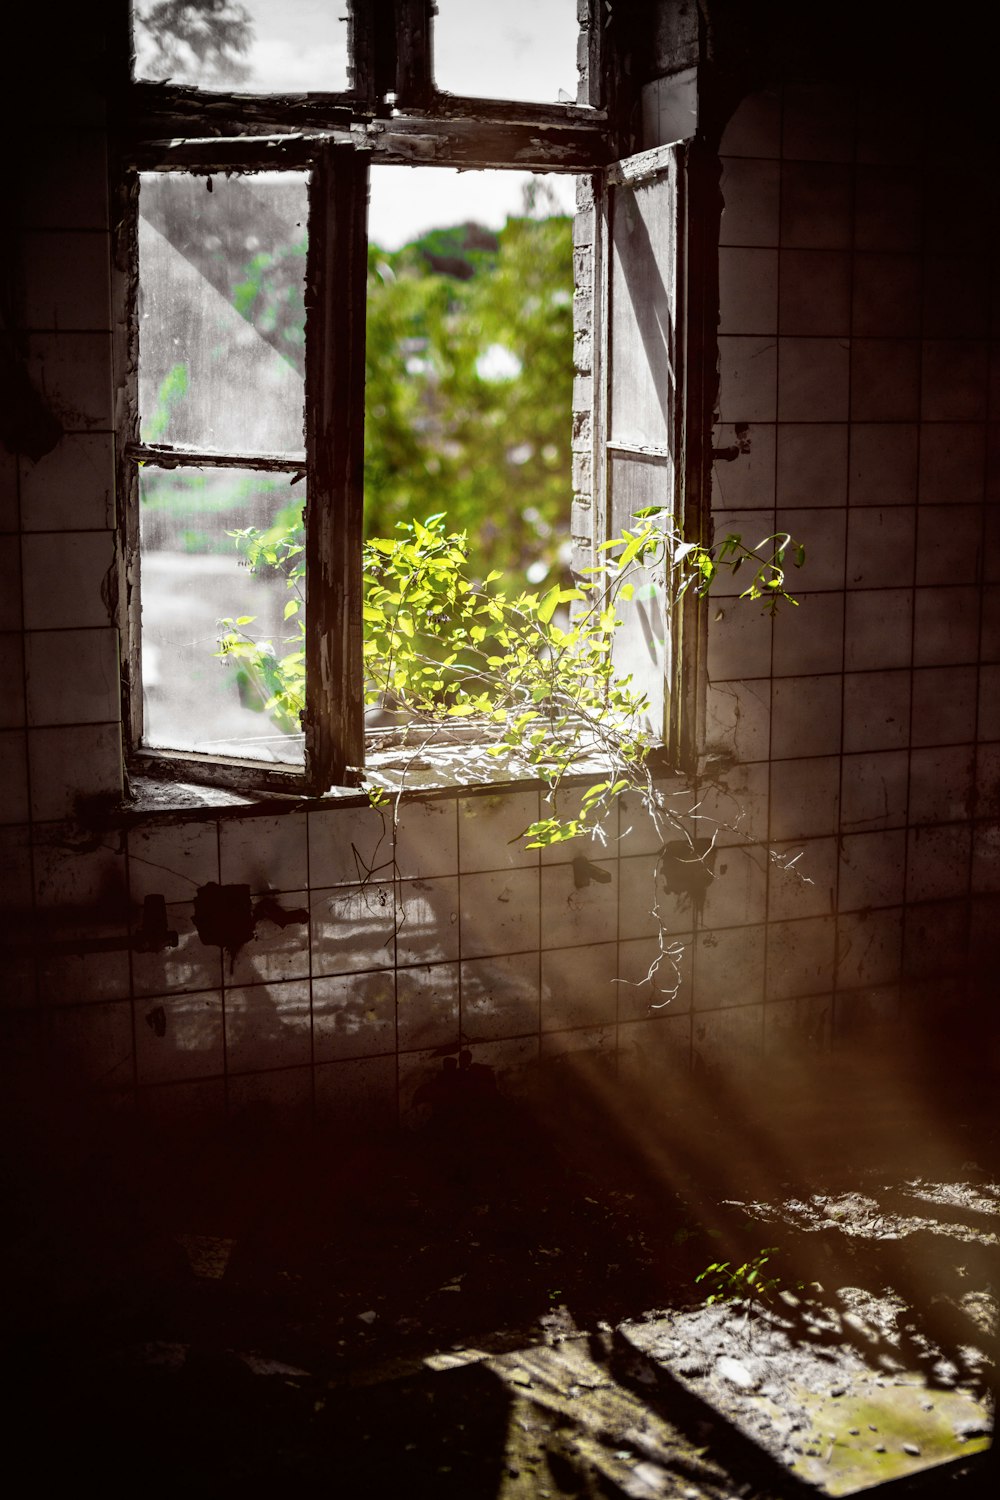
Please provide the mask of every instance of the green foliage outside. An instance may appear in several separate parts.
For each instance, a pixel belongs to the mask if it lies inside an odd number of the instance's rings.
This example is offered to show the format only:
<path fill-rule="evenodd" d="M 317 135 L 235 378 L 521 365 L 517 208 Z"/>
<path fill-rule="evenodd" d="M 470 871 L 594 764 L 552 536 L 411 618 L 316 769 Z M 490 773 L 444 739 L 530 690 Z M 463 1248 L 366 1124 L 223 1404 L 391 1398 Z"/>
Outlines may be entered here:
<path fill-rule="evenodd" d="M 782 600 L 792 602 L 786 588 L 785 556 L 794 545 L 787 535 L 769 538 L 753 549 L 734 533 L 709 549 L 681 540 L 659 507 L 639 514 L 636 527 L 601 548 L 606 557 L 572 588 L 555 584 L 542 593 L 511 590 L 500 570 L 479 581 L 470 567 L 467 534 L 448 530 L 443 516 L 397 524 L 397 537 L 369 539 L 364 546 L 365 702 L 369 707 L 395 707 L 404 722 L 434 730 L 458 721 L 481 732 L 487 751 L 556 788 L 567 774 L 593 768 L 595 757 L 608 769 L 584 791 L 577 816 L 538 820 L 523 832 L 530 848 L 571 839 L 596 827 L 614 800 L 627 788 L 646 785 L 645 759 L 652 742 L 642 722 L 647 699 L 639 688 L 615 671 L 611 646 L 639 569 L 659 565 L 671 574 L 676 592 L 706 593 L 721 566 L 735 572 L 746 563 L 753 570 L 743 596 L 773 611 Z M 298 526 L 237 532 L 236 543 L 250 570 L 276 569 L 284 574 L 289 591 L 287 651 L 276 652 L 271 642 L 255 643 L 245 631 L 253 617 L 224 619 L 218 655 L 248 677 L 274 724 L 287 731 L 294 729 L 305 700 L 303 589 L 305 567 L 302 528 Z"/>

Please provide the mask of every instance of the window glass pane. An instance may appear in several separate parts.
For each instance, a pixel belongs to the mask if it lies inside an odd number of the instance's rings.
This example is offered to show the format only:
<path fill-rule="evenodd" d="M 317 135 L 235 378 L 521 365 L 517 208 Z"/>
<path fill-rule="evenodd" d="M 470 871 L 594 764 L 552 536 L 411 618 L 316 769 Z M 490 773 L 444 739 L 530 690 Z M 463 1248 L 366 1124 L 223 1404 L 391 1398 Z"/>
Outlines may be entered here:
<path fill-rule="evenodd" d="M 347 20 L 344 0 L 136 0 L 133 13 L 137 79 L 169 80 L 210 90 L 253 92 L 343 92 L 348 84 Z"/>
<path fill-rule="evenodd" d="M 142 612 L 142 671 L 146 746 L 301 764 L 304 746 L 298 714 L 304 703 L 304 664 L 301 656 L 304 619 L 303 553 L 291 551 L 302 542 L 301 512 L 305 501 L 304 484 L 290 485 L 290 476 L 232 468 L 163 469 L 147 464 L 139 469 Z"/>
<path fill-rule="evenodd" d="M 618 600 L 617 613 L 622 623 L 614 639 L 613 656 L 616 669 L 622 676 L 631 675 L 634 687 L 645 692 L 649 700 L 647 723 L 657 736 L 664 732 L 666 684 L 670 673 L 670 644 L 665 606 L 665 567 L 660 563 L 636 570 L 630 577 L 635 589 L 630 600 Z M 609 484 L 612 536 L 620 536 L 623 530 L 635 526 L 635 512 L 653 506 L 667 507 L 663 520 L 668 521 L 673 501 L 673 465 L 669 459 L 612 454 L 609 467 Z"/>
<path fill-rule="evenodd" d="M 572 178 L 497 171 L 457 173 L 447 168 L 372 168 L 366 360 L 365 498 L 367 535 L 393 536 L 397 522 L 443 513 L 450 531 L 468 531 L 473 566 L 481 575 L 498 568 L 515 588 L 569 580 L 573 358 Z"/>
<path fill-rule="evenodd" d="M 611 388 L 611 440 L 639 446 L 669 447 L 675 394 L 676 310 L 673 290 L 675 251 L 674 195 L 666 178 L 635 187 L 621 186 L 612 189 Z"/>
<path fill-rule="evenodd" d="M 501 0 L 497 5 L 467 0 L 437 0 L 437 14 L 434 25 L 434 71 L 437 88 L 453 94 L 475 97 L 551 103 L 576 103 L 577 94 L 577 0 Z"/>
<path fill-rule="evenodd" d="M 304 454 L 304 301 L 307 195 L 304 173 L 271 173 L 232 178 L 150 173 L 141 176 L 139 242 L 139 394 L 142 439 L 211 451 L 298 456 Z"/>

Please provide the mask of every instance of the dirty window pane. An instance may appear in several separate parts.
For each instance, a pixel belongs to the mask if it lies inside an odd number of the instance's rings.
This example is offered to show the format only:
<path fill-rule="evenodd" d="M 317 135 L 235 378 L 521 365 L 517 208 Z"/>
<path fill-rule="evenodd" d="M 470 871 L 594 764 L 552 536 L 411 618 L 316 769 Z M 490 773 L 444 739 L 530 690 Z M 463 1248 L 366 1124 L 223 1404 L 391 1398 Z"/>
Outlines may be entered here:
<path fill-rule="evenodd" d="M 579 33 L 576 0 L 502 0 L 499 5 L 470 4 L 468 0 L 437 0 L 437 14 L 434 25 L 434 70 L 436 87 L 449 93 L 473 97 L 552 103 L 576 103 L 577 94 L 577 45 Z"/>
<path fill-rule="evenodd" d="M 633 683 L 647 694 L 650 703 L 646 722 L 655 734 L 662 734 L 665 721 L 665 690 L 670 670 L 671 644 L 666 626 L 664 565 L 658 565 L 637 569 L 632 579 L 635 589 L 630 601 L 619 600 L 617 613 L 622 622 L 614 642 L 614 663 L 619 674 L 632 676 Z M 673 465 L 669 459 L 612 454 L 609 469 L 609 483 L 612 535 L 617 536 L 635 525 L 635 512 L 649 507 L 664 506 L 669 517 L 673 493 Z"/>
<path fill-rule="evenodd" d="M 139 469 L 142 612 L 142 671 L 146 746 L 301 764 L 304 746 L 297 712 L 303 705 L 304 576 L 296 576 L 303 556 L 283 545 L 254 561 L 251 538 L 234 538 L 230 533 L 249 529 L 268 534 L 264 548 L 286 535 L 292 547 L 302 542 L 301 517 L 305 484 L 290 485 L 290 476 L 232 468 L 163 469 L 147 464 Z M 218 655 L 227 637 L 237 648 Z"/>
<path fill-rule="evenodd" d="M 347 7 L 342 0 L 166 0 L 137 0 L 133 11 L 137 78 L 172 81 L 208 90 L 258 93 L 319 91 L 340 93 L 348 87 Z"/>
<path fill-rule="evenodd" d="M 140 179 L 139 270 L 139 393 L 142 440 L 241 454 L 271 453 L 298 457 L 304 453 L 304 301 L 307 189 L 304 173 L 268 173 L 234 178 L 146 173 Z"/>
<path fill-rule="evenodd" d="M 665 448 L 669 446 L 675 395 L 676 328 L 673 289 L 675 250 L 674 195 L 666 178 L 635 187 L 621 186 L 612 189 L 611 388 L 611 439 L 619 443 Z"/>

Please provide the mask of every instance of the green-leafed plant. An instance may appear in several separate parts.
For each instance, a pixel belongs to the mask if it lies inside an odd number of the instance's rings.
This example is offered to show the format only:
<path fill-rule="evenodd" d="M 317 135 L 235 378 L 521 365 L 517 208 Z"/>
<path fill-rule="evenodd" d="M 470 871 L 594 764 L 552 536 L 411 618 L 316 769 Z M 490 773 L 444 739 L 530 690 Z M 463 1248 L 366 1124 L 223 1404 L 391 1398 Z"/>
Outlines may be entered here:
<path fill-rule="evenodd" d="M 524 832 L 529 848 L 552 844 L 593 831 L 617 797 L 629 788 L 652 789 L 645 761 L 653 740 L 644 722 L 647 697 L 615 668 L 613 643 L 639 571 L 655 567 L 669 573 L 676 593 L 708 591 L 720 568 L 749 570 L 749 583 L 742 596 L 773 611 L 781 601 L 794 603 L 786 588 L 786 557 L 800 564 L 804 554 L 787 535 L 770 536 L 750 547 L 735 533 L 712 547 L 682 540 L 661 508 L 638 513 L 635 526 L 600 548 L 601 559 L 572 589 L 556 585 L 544 592 L 509 592 L 499 571 L 477 581 L 470 566 L 467 534 L 448 531 L 443 515 L 397 524 L 395 538 L 372 538 L 364 544 L 365 704 L 393 710 L 405 725 L 439 731 L 457 723 L 476 732 L 486 754 L 506 757 L 517 769 L 555 787 L 570 773 L 586 772 L 594 776 L 572 818 L 554 815 L 531 824 Z M 304 541 L 301 524 L 234 532 L 237 547 L 251 571 L 275 570 L 285 575 L 290 595 L 283 614 L 290 631 L 279 650 L 272 641 L 256 642 L 247 631 L 253 616 L 224 619 L 218 654 L 248 678 L 264 710 L 281 730 L 297 729 L 304 702 Z"/>
<path fill-rule="evenodd" d="M 706 1283 L 709 1293 L 705 1300 L 708 1305 L 723 1301 L 740 1300 L 751 1304 L 755 1301 L 768 1302 L 781 1287 L 782 1279 L 773 1273 L 771 1263 L 779 1247 L 766 1247 L 751 1259 L 737 1266 L 729 1261 L 711 1263 L 695 1279 L 697 1284 Z"/>

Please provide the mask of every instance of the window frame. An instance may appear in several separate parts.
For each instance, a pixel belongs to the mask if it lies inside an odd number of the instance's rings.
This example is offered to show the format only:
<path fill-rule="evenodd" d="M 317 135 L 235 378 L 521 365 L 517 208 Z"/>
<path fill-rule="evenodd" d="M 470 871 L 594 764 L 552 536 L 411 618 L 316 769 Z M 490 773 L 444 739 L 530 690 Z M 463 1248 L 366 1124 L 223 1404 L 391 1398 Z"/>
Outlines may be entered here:
<path fill-rule="evenodd" d="M 601 0 L 580 0 L 583 105 L 550 105 L 460 98 L 435 89 L 433 82 L 431 0 L 350 0 L 353 87 L 341 94 L 292 96 L 227 94 L 137 80 L 126 87 L 117 136 L 123 146 L 113 174 L 118 193 L 114 258 L 119 512 L 122 530 L 123 713 L 130 770 L 162 779 L 205 782 L 239 792 L 318 793 L 357 782 L 364 760 L 361 575 L 368 170 L 371 164 L 559 171 L 601 179 L 604 169 L 620 155 L 608 105 L 608 25 Z M 139 462 L 195 463 L 198 455 L 164 445 L 140 443 L 138 423 L 138 182 L 140 172 L 248 173 L 285 168 L 310 172 L 306 329 L 306 444 L 307 690 L 305 767 L 290 767 L 142 746 L 141 595 L 137 478 Z M 251 467 L 301 468 L 255 458 Z M 598 480 L 593 502 L 598 510 L 604 482 Z"/>

